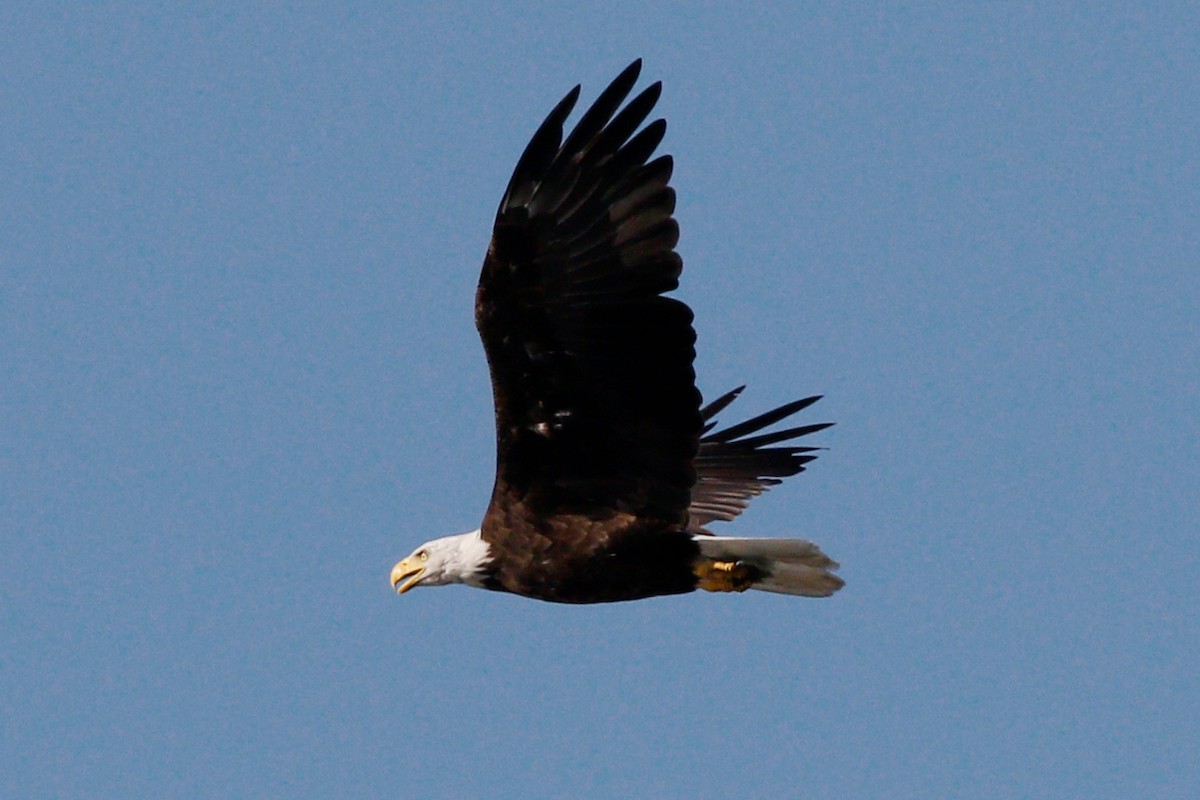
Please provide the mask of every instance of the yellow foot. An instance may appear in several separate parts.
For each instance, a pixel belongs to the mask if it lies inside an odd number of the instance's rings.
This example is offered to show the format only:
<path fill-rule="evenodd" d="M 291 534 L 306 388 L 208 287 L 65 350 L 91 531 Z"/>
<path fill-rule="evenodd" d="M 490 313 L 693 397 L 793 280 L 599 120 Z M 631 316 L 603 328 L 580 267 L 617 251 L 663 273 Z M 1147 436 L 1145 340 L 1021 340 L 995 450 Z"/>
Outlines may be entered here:
<path fill-rule="evenodd" d="M 739 561 L 721 561 L 702 559 L 695 564 L 694 573 L 697 578 L 697 588 L 713 592 L 742 592 L 749 588 L 760 575 L 758 569 Z"/>

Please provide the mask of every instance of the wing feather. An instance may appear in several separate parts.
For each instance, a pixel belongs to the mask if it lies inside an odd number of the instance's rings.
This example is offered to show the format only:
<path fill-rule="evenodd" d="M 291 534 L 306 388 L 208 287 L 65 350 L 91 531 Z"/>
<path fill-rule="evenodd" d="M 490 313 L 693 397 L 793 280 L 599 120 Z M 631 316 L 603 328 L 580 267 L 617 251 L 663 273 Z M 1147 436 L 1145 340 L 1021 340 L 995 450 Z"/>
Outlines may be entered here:
<path fill-rule="evenodd" d="M 744 511 L 752 499 L 789 476 L 799 473 L 816 457 L 813 453 L 823 448 L 808 446 L 772 446 L 829 428 L 832 422 L 793 427 L 780 431 L 750 436 L 814 404 L 820 396 L 809 397 L 786 404 L 744 422 L 716 432 L 711 432 L 717 425 L 715 417 L 735 400 L 745 387 L 739 387 L 704 407 L 701 411 L 705 424 L 695 465 L 698 480 L 692 490 L 689 511 L 689 530 L 707 533 L 702 527 L 712 521 L 730 521 Z"/>
<path fill-rule="evenodd" d="M 492 501 L 526 507 L 531 515 L 632 513 L 682 525 L 686 518 L 702 421 L 692 365 L 695 339 L 690 308 L 662 294 L 676 288 L 683 261 L 673 250 L 678 239 L 669 155 L 650 160 L 666 129 L 662 119 L 643 126 L 662 90 L 656 83 L 622 106 L 637 80 L 641 62 L 633 62 L 598 98 L 563 141 L 563 126 L 579 95 L 579 86 L 569 92 L 544 121 L 519 160 L 500 205 L 476 297 L 476 321 L 491 369 L 497 426 L 497 479 Z"/>

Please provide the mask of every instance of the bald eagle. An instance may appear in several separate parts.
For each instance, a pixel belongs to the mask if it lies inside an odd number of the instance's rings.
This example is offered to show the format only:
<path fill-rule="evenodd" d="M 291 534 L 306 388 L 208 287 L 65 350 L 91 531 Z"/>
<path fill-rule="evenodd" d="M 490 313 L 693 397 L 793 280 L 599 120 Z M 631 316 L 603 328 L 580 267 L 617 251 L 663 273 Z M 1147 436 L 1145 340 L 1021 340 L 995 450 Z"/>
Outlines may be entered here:
<path fill-rule="evenodd" d="M 763 432 L 820 399 L 809 396 L 719 431 L 714 418 L 738 396 L 740 387 L 703 407 L 693 368 L 695 335 L 689 306 L 663 294 L 677 288 L 681 270 L 670 155 L 650 159 L 666 131 L 662 118 L 642 126 L 661 95 L 656 82 L 625 104 L 640 72 L 640 59 L 617 76 L 563 140 L 564 123 L 580 95 L 577 85 L 552 110 L 523 151 L 500 203 L 475 298 L 475 317 L 492 376 L 497 443 L 496 474 L 491 500 L 479 529 L 426 542 L 393 567 L 390 581 L 400 594 L 415 587 L 461 583 L 553 602 L 592 604 L 690 592 L 758 590 L 815 597 L 829 596 L 844 584 L 832 571 L 839 566 L 808 540 L 716 537 L 703 526 L 735 518 L 753 497 L 803 469 L 818 448 L 795 445 L 794 440 L 830 426 L 828 422 Z"/>

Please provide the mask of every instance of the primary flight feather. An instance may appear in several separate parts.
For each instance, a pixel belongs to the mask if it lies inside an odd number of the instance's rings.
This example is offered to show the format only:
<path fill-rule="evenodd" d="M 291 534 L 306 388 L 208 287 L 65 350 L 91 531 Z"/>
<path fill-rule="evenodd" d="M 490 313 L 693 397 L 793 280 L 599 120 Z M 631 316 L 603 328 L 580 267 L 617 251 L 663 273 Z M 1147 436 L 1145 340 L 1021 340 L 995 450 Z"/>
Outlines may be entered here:
<path fill-rule="evenodd" d="M 580 95 L 578 85 L 552 110 L 525 148 L 500 203 L 476 294 L 475 319 L 489 362 L 494 397 L 497 449 L 494 491 L 479 530 L 427 541 L 393 568 L 390 579 L 400 594 L 414 587 L 461 583 L 549 601 L 577 603 L 620 601 L 696 590 L 739 591 L 753 589 L 816 597 L 829 596 L 843 585 L 833 562 L 808 540 L 714 537 L 703 526 L 735 518 L 753 497 L 803 469 L 817 448 L 793 444 L 795 439 L 829 427 L 824 423 L 763 432 L 818 400 L 802 399 L 716 432 L 715 417 L 739 395 L 740 387 L 703 408 L 693 369 L 695 334 L 689 307 L 663 294 L 677 288 L 681 270 L 670 155 L 652 157 L 667 127 L 662 119 L 645 124 L 662 90 L 657 82 L 626 102 L 640 72 L 640 59 L 629 66 L 605 89 L 563 141 L 564 124 Z"/>

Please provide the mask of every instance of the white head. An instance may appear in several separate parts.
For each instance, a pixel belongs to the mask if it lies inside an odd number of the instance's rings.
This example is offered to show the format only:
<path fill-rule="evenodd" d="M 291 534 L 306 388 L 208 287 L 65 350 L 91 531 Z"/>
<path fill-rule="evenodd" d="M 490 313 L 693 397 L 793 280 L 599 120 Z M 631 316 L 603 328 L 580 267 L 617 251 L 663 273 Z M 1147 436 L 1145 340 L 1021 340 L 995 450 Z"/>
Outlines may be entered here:
<path fill-rule="evenodd" d="M 483 571 L 491 559 L 489 544 L 482 540 L 480 529 L 466 533 L 439 538 L 423 544 L 407 557 L 395 565 L 391 573 L 391 582 L 396 591 L 401 594 L 418 585 L 435 586 L 453 583 L 464 583 L 476 586 L 483 586 Z"/>

